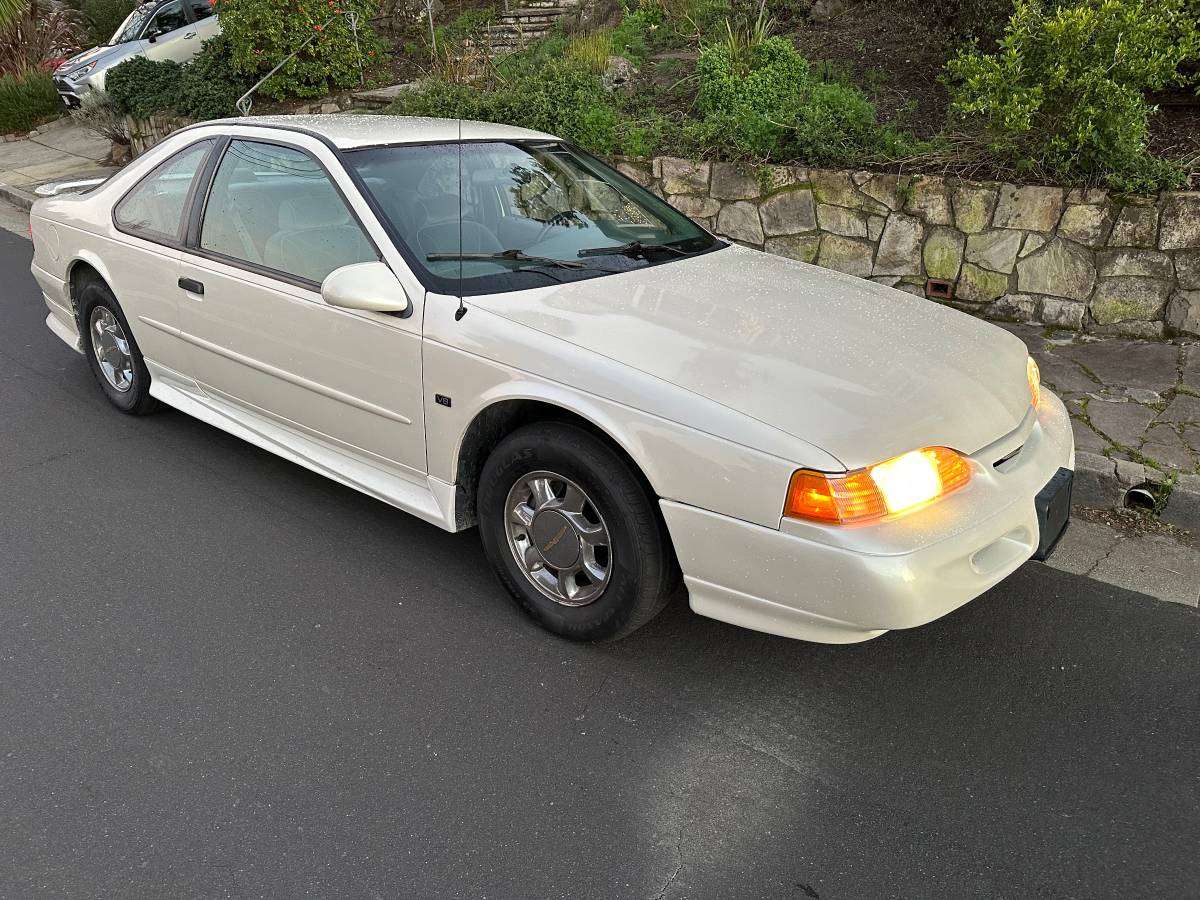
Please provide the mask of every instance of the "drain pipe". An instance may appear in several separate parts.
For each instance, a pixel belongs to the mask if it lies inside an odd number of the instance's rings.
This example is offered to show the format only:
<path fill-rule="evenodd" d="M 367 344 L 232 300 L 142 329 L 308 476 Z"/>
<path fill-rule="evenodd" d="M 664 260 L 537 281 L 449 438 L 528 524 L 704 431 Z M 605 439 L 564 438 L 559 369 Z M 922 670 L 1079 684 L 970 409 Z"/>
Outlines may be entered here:
<path fill-rule="evenodd" d="M 1156 498 L 1150 486 L 1145 483 L 1128 489 L 1124 496 L 1123 504 L 1124 508 L 1148 511 L 1153 511 L 1156 507 Z"/>

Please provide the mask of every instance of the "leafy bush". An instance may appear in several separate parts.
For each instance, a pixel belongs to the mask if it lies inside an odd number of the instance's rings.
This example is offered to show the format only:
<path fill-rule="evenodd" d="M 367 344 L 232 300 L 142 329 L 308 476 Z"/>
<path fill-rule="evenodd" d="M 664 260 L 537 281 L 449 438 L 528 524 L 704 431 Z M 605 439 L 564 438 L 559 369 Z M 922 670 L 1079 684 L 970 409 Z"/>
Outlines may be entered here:
<path fill-rule="evenodd" d="M 612 54 L 624 56 L 637 64 L 648 55 L 653 41 L 652 35 L 660 26 L 663 20 L 661 13 L 655 10 L 640 10 L 627 14 L 610 34 L 610 46 Z"/>
<path fill-rule="evenodd" d="M 709 45 L 702 49 L 698 62 L 699 87 L 698 107 L 705 115 L 705 131 L 717 140 L 725 139 L 738 155 L 753 155 L 765 158 L 780 155 L 786 145 L 790 121 L 794 120 L 801 99 L 809 88 L 809 64 L 784 38 L 768 38 L 739 56 L 734 55 L 728 42 Z"/>
<path fill-rule="evenodd" d="M 698 106 L 705 118 L 686 130 L 692 142 L 701 149 L 731 157 L 783 160 L 798 159 L 820 163 L 851 163 L 894 158 L 912 153 L 915 142 L 877 121 L 875 108 L 860 90 L 848 84 L 823 81 L 814 76 L 806 59 L 785 39 L 776 37 L 747 42 L 732 31 L 728 40 L 703 47 L 698 63 L 699 87 Z"/>
<path fill-rule="evenodd" d="M 173 61 L 155 61 L 142 56 L 135 56 L 121 63 L 108 73 L 105 80 L 105 89 L 118 109 L 137 118 L 146 118 L 157 113 L 176 109 L 180 105 L 183 66 Z"/>
<path fill-rule="evenodd" d="M 93 44 L 101 44 L 111 39 L 118 28 L 137 5 L 137 0 L 81 0 L 79 8 Z"/>
<path fill-rule="evenodd" d="M 227 38 L 222 34 L 204 42 L 201 52 L 183 67 L 181 83 L 182 115 L 201 120 L 237 115 L 235 103 L 251 84 L 234 70 Z"/>
<path fill-rule="evenodd" d="M 0 76 L 0 133 L 27 132 L 42 122 L 63 112 L 63 106 L 48 72 L 38 69 L 31 69 L 21 72 Z"/>
<path fill-rule="evenodd" d="M 1149 116 L 1155 111 L 1143 94 L 1178 80 L 1181 63 L 1200 54 L 1200 27 L 1180 0 L 1084 0 L 1072 6 L 1050 7 L 1042 0 L 1018 0 L 997 53 L 964 52 L 946 64 L 954 115 L 982 133 L 990 149 L 1026 172 L 1073 177 L 1103 178 L 1122 190 L 1151 190 L 1179 183 L 1179 168 L 1152 157 L 1147 152 Z"/>
<path fill-rule="evenodd" d="M 508 76 L 506 82 L 489 88 L 438 81 L 431 82 L 422 91 L 406 93 L 387 110 L 394 114 L 420 116 L 453 117 L 506 123 L 552 133 L 600 153 L 611 153 L 618 149 L 618 110 L 596 76 L 565 61 L 558 61 L 537 69 L 524 70 L 518 77 Z"/>
<path fill-rule="evenodd" d="M 273 98 L 322 96 L 336 90 L 359 85 L 359 52 L 366 67 L 383 53 L 382 44 L 368 24 L 377 9 L 377 0 L 219 0 L 219 11 L 223 34 L 228 41 L 234 70 L 246 76 L 261 77 L 312 38 L 299 54 L 261 88 L 262 93 Z M 358 14 L 358 46 L 342 13 L 351 9 Z"/>
<path fill-rule="evenodd" d="M 134 57 L 115 67 L 106 77 L 106 90 L 119 110 L 139 118 L 169 112 L 195 119 L 220 118 L 236 114 L 235 102 L 245 89 L 244 79 L 233 70 L 226 41 L 223 35 L 205 42 L 200 53 L 189 63 L 183 65 L 170 61 L 155 61 L 142 57 Z"/>

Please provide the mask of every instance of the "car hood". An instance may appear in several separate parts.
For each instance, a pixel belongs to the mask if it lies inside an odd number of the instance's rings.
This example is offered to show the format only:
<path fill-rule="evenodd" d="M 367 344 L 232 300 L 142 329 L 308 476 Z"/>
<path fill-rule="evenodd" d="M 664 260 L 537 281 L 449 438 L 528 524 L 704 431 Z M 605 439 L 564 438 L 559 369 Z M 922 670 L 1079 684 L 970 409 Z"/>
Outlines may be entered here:
<path fill-rule="evenodd" d="M 499 296 L 486 305 L 495 314 L 573 343 L 736 410 L 826 451 L 852 470 L 916 448 L 941 445 L 971 454 L 1019 427 L 1030 406 L 1025 346 L 1019 339 L 990 324 L 934 302 L 864 280 L 735 246 L 710 253 L 617 275 Z"/>
<path fill-rule="evenodd" d="M 82 52 L 66 60 L 56 70 L 56 74 L 63 75 L 68 75 L 76 69 L 86 65 L 94 60 L 99 61 L 111 56 L 126 55 L 130 50 L 123 45 L 101 45 Z"/>

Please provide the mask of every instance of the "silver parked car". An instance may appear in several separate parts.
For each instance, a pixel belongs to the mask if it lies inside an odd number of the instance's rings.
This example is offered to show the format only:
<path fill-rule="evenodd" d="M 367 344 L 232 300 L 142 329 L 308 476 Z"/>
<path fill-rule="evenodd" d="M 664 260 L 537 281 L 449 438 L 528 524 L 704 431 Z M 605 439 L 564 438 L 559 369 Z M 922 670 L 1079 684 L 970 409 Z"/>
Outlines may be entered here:
<path fill-rule="evenodd" d="M 59 94 L 69 108 L 79 106 L 83 96 L 92 91 L 104 91 L 106 73 L 122 62 L 135 56 L 145 56 L 150 59 L 185 63 L 198 53 L 203 42 L 219 34 L 220 28 L 211 0 L 153 0 L 134 9 L 107 43 L 83 52 L 64 62 L 55 72 L 54 81 Z"/>

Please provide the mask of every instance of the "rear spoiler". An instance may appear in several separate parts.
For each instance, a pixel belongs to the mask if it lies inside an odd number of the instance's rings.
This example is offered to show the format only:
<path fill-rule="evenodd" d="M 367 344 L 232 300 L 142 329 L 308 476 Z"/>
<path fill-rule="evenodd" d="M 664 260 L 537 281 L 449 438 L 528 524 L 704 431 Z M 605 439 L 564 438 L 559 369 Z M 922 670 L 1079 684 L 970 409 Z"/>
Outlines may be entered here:
<path fill-rule="evenodd" d="M 110 176 L 92 178 L 50 183 L 38 186 L 33 190 L 38 197 L 52 197 L 67 193 L 85 193 L 106 182 Z"/>

